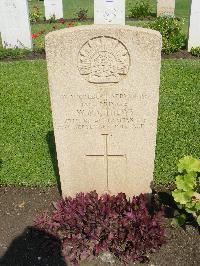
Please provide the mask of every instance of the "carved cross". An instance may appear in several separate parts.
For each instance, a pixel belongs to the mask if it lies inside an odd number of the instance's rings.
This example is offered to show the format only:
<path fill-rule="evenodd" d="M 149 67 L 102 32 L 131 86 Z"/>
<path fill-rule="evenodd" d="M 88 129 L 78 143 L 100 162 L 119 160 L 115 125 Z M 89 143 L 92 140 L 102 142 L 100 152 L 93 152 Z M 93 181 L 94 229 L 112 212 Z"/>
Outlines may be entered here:
<path fill-rule="evenodd" d="M 126 155 L 122 155 L 118 154 L 119 155 L 113 154 L 109 154 L 108 151 L 108 134 L 100 134 L 103 136 L 104 140 L 104 154 L 90 154 L 85 156 L 90 157 L 104 157 L 104 163 L 105 167 L 104 169 L 105 175 L 107 182 L 107 189 L 108 191 L 108 186 L 109 170 L 109 158 L 112 157 L 121 158 L 125 158 L 126 160 Z"/>

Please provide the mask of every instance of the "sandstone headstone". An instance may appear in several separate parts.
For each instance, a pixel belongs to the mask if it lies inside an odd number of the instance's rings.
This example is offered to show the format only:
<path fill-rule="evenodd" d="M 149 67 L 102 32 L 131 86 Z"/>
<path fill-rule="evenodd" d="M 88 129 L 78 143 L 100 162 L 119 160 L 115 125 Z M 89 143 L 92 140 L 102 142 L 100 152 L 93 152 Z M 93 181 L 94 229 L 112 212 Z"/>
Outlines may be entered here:
<path fill-rule="evenodd" d="M 85 192 L 95 190 L 101 194 L 107 192 L 114 194 L 122 191 L 131 196 L 138 193 L 150 191 L 150 183 L 153 177 L 156 138 L 160 75 L 161 55 L 161 36 L 159 32 L 147 29 L 128 26 L 102 25 L 76 27 L 53 32 L 46 36 L 46 47 L 49 81 L 52 109 L 57 155 L 63 196 L 74 195 L 78 192 Z"/>
<path fill-rule="evenodd" d="M 192 47 L 200 47 L 200 1 L 198 0 L 192 0 L 191 9 L 190 21 L 189 32 L 188 49 L 190 51 Z"/>
<path fill-rule="evenodd" d="M 28 11 L 28 9 L 27 0 L 1 0 L 0 3 L 1 28 L 1 33 L 2 43 L 5 48 L 32 48 L 32 42 L 30 26 Z"/>
<path fill-rule="evenodd" d="M 157 17 L 162 16 L 174 16 L 175 4 L 175 0 L 157 0 Z"/>
<path fill-rule="evenodd" d="M 94 24 L 118 24 L 125 25 L 125 0 L 94 0 Z"/>
<path fill-rule="evenodd" d="M 63 18 L 63 5 L 62 0 L 44 0 L 45 11 L 45 15 L 46 19 L 50 19 L 54 14 L 56 19 Z"/>

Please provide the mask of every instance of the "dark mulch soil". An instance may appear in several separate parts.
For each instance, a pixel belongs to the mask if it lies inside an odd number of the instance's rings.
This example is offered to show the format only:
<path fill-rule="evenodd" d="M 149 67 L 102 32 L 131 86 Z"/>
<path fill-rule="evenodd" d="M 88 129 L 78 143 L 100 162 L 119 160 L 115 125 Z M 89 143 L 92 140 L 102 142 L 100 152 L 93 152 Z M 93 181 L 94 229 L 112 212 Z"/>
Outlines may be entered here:
<path fill-rule="evenodd" d="M 45 52 L 33 52 L 31 53 L 26 55 L 20 56 L 14 57 L 16 58 L 11 57 L 7 57 L 2 59 L 0 59 L 0 62 L 13 61 L 27 60 L 31 60 L 46 59 L 46 57 Z M 162 59 L 185 59 L 200 60 L 200 58 L 195 56 L 194 56 L 186 50 L 182 50 L 175 53 L 167 55 L 166 54 L 162 54 Z"/>
<path fill-rule="evenodd" d="M 0 264 L 2 266 L 52 266 L 66 266 L 60 253 L 60 244 L 56 239 L 53 248 L 52 245 L 51 237 L 36 230 L 33 226 L 33 221 L 36 215 L 50 207 L 52 202 L 56 201 L 60 196 L 56 187 L 43 189 L 35 188 L 30 188 L 0 187 L 0 257 L 1 255 Z M 200 235 L 197 228 L 188 225 L 185 230 L 181 229 L 173 229 L 169 226 L 169 222 L 166 218 L 167 228 L 167 244 L 162 247 L 159 251 L 149 256 L 150 262 L 143 265 L 165 266 L 195 266 L 199 265 L 200 259 Z M 80 265 L 111 265 L 98 259 L 90 263 L 87 262 Z M 113 265 L 120 265 L 120 263 L 116 261 Z M 139 265 L 138 263 L 131 265 Z"/>
<path fill-rule="evenodd" d="M 20 56 L 12 57 L 8 57 L 1 59 L 0 58 L 0 63 L 1 61 L 4 62 L 16 61 L 27 60 L 31 60 L 46 59 L 46 57 L 45 52 L 41 53 L 43 52 L 38 53 L 40 52 L 30 52 L 29 54 Z"/>
<path fill-rule="evenodd" d="M 31 22 L 31 24 L 46 24 L 57 23 L 61 23 L 62 20 L 62 23 L 67 22 L 89 22 L 94 23 L 94 18 L 89 18 L 89 17 L 83 20 L 79 20 L 76 18 L 64 18 L 56 20 L 52 22 L 49 21 L 51 20 L 39 20 L 35 22 Z M 151 16 L 136 18 L 132 18 L 126 17 L 126 21 L 151 21 L 156 19 L 156 14 L 152 14 Z"/>
<path fill-rule="evenodd" d="M 166 54 L 162 54 L 162 58 L 165 59 L 187 59 L 200 60 L 200 58 L 195 56 L 194 56 L 186 50 L 180 50 L 180 51 L 167 55 Z"/>
<path fill-rule="evenodd" d="M 48 24 L 61 23 L 62 20 L 62 23 L 67 22 L 78 22 L 76 23 L 81 22 L 94 22 L 94 18 L 87 18 L 83 20 L 81 20 L 81 21 L 76 18 L 60 18 L 62 19 L 58 19 L 54 21 L 50 22 L 50 20 L 44 20 L 46 19 L 41 20 L 41 19 L 35 22 L 31 22 L 31 24 Z"/>

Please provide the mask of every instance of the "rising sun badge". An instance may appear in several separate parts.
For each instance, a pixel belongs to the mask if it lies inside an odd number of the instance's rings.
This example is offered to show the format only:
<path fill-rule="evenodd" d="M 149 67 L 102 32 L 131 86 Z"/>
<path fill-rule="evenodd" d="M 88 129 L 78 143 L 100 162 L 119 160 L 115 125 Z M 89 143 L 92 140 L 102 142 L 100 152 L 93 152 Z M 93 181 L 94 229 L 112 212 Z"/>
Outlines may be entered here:
<path fill-rule="evenodd" d="M 81 75 L 83 75 L 88 82 L 95 83 L 116 83 L 120 81 L 128 72 L 130 64 L 130 57 L 127 48 L 118 40 L 111 37 L 100 36 L 92 39 L 85 43 L 81 49 L 78 56 L 78 68 Z"/>

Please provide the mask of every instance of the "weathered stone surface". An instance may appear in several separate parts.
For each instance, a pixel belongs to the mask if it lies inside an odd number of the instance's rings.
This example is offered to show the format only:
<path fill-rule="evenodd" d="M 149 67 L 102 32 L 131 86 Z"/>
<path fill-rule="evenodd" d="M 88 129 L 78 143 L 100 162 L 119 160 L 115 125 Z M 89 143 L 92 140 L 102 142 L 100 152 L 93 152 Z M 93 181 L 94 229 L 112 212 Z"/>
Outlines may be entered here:
<path fill-rule="evenodd" d="M 175 0 L 157 0 L 157 17 L 162 16 L 174 16 L 175 4 Z"/>
<path fill-rule="evenodd" d="M 191 8 L 190 21 L 189 34 L 188 47 L 188 51 L 190 51 L 192 47 L 200 47 L 200 1 L 198 0 L 192 0 Z"/>
<path fill-rule="evenodd" d="M 107 192 L 114 194 L 123 191 L 129 196 L 150 191 L 150 183 L 153 177 L 159 93 L 161 54 L 161 36 L 158 32 L 146 29 L 127 26 L 102 25 L 93 25 L 70 28 L 50 33 L 46 38 L 46 48 L 50 91 L 57 153 L 63 196 L 95 190 L 101 194 Z"/>
<path fill-rule="evenodd" d="M 46 19 L 50 19 L 54 14 L 56 19 L 63 18 L 63 5 L 62 0 L 44 0 L 45 11 L 45 15 Z"/>
<path fill-rule="evenodd" d="M 125 0 L 94 0 L 94 24 L 116 24 L 125 25 Z"/>
<path fill-rule="evenodd" d="M 0 27 L 2 42 L 3 47 L 8 48 L 32 48 L 32 42 L 30 26 L 28 10 L 27 0 L 1 0 L 0 3 Z"/>

